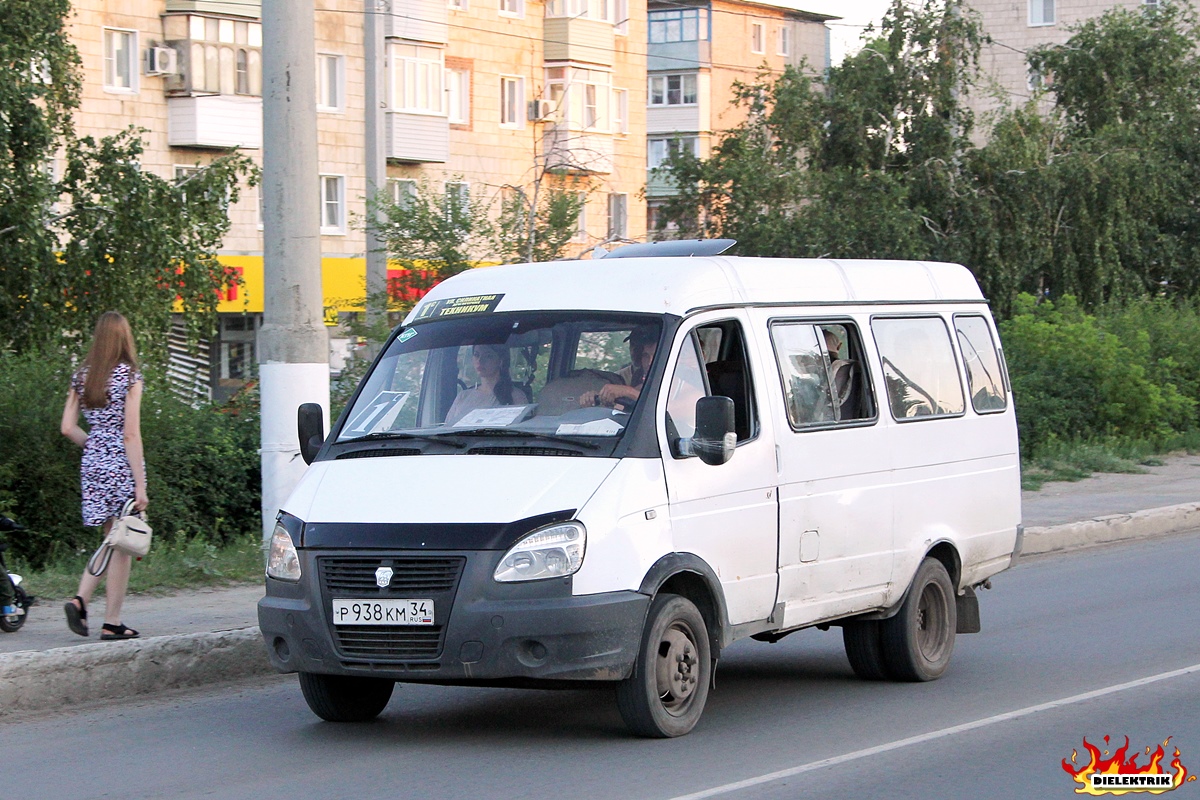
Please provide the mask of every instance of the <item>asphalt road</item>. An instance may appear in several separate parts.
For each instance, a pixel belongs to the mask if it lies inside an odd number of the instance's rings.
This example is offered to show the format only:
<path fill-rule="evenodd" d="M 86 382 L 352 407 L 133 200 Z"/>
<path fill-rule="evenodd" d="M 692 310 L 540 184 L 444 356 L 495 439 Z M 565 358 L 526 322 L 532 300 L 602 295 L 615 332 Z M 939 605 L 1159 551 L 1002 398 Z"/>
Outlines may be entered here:
<path fill-rule="evenodd" d="M 804 631 L 773 645 L 742 641 L 725 653 L 704 718 L 691 736 L 669 741 L 642 741 L 626 735 L 608 690 L 559 692 L 400 686 L 380 721 L 346 727 L 319 722 L 308 712 L 292 677 L 269 678 L 252 684 L 0 724 L 0 786 L 9 798 L 167 797 L 598 798 L 980 798 L 1069 798 L 1075 786 L 1059 762 L 1107 735 L 1141 749 L 1170 737 L 1188 771 L 1200 773 L 1200 575 L 1200 531 L 1162 539 L 1031 559 L 995 579 L 995 590 L 981 594 L 984 633 L 959 638 L 951 669 L 942 680 L 927 684 L 864 683 L 852 677 L 837 632 Z M 1200 780 L 1168 795 L 1200 798 Z"/>

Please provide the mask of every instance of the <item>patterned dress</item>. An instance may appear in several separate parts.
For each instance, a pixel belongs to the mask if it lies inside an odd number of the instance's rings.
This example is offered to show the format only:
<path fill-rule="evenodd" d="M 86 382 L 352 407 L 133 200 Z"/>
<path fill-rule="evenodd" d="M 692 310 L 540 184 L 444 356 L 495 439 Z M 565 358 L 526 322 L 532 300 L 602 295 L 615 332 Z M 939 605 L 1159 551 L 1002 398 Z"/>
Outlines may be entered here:
<path fill-rule="evenodd" d="M 83 449 L 81 468 L 82 510 L 84 526 L 99 526 L 110 518 L 118 516 L 125 501 L 134 497 L 135 489 L 133 474 L 125 449 L 124 430 L 126 399 L 130 388 L 142 379 L 141 374 L 127 363 L 119 363 L 114 368 L 109 380 L 107 390 L 108 404 L 101 408 L 88 408 L 82 405 L 87 370 L 81 370 L 73 376 L 71 384 L 81 401 L 82 412 L 89 427 L 88 437 Z"/>

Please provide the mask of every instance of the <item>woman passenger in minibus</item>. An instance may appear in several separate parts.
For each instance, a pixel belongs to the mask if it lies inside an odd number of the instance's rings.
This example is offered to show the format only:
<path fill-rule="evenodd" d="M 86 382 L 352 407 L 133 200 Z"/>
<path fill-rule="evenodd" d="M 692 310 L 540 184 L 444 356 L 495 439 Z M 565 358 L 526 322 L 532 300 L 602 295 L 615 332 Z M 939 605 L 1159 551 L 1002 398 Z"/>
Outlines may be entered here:
<path fill-rule="evenodd" d="M 472 349 L 473 366 L 479 378 L 477 386 L 460 391 L 445 418 L 445 425 L 453 425 L 473 410 L 503 406 L 528 404 L 529 400 L 523 391 L 512 383 L 510 372 L 510 358 L 508 349 L 505 345 L 477 344 Z"/>

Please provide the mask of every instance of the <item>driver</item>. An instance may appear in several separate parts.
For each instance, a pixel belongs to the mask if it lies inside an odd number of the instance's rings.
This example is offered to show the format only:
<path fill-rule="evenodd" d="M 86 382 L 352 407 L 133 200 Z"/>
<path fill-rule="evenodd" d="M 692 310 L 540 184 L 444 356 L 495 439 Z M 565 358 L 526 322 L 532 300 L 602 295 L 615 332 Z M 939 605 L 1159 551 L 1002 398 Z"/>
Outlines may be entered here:
<path fill-rule="evenodd" d="M 631 363 L 617 372 L 624 382 L 623 384 L 610 383 L 595 391 L 589 391 L 581 394 L 579 400 L 581 406 L 602 406 L 612 408 L 618 405 L 631 405 L 640 397 L 640 393 L 656 352 L 659 335 L 654 325 L 643 325 L 634 328 L 626 339 L 630 349 Z"/>

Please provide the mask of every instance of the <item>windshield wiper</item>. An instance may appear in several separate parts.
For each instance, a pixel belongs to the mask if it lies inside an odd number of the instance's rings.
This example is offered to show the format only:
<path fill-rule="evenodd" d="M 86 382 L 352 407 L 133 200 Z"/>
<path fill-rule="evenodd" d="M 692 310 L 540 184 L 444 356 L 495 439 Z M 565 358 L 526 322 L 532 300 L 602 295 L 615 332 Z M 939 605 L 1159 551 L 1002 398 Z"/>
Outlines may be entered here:
<path fill-rule="evenodd" d="M 431 434 L 421 434 L 393 431 L 385 431 L 371 433 L 358 437 L 338 442 L 338 444 L 347 444 L 360 442 L 393 439 L 419 440 L 442 444 L 448 444 L 457 448 L 464 448 L 467 444 L 460 441 L 444 438 L 446 434 L 451 432 Z"/>
<path fill-rule="evenodd" d="M 476 435 L 489 436 L 494 435 L 514 437 L 529 437 L 543 440 L 572 445 L 591 450 L 599 449 L 598 445 L 588 442 L 538 432 L 490 427 L 476 427 L 444 432 L 446 433 L 440 435 Z"/>

